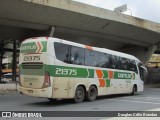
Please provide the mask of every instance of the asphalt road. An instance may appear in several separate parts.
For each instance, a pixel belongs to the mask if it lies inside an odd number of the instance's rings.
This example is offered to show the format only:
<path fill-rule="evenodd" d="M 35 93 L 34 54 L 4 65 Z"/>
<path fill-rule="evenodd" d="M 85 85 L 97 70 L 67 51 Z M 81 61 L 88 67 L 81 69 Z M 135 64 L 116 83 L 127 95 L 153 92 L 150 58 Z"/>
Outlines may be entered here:
<path fill-rule="evenodd" d="M 92 102 L 85 102 L 76 104 L 71 101 L 73 100 L 63 100 L 56 102 L 50 102 L 46 99 L 42 98 L 38 98 L 32 97 L 27 96 L 16 93 L 9 94 L 5 95 L 0 95 L 0 111 L 148 111 L 160 108 L 160 88 L 145 88 L 144 92 L 140 94 L 134 95 L 136 96 L 122 95 L 118 95 L 108 96 L 98 97 L 98 99 L 96 101 Z M 98 119 L 96 118 L 95 118 L 93 119 Z"/>

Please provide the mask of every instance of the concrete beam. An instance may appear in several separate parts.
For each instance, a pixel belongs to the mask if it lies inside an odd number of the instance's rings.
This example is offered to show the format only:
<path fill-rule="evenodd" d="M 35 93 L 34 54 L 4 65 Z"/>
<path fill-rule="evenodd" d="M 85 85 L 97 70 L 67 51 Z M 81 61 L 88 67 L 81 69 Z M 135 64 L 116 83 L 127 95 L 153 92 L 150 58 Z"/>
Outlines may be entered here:
<path fill-rule="evenodd" d="M 160 28 L 158 24 L 157 23 L 142 19 L 138 18 L 123 14 L 119 13 L 109 10 L 97 7 L 96 7 L 82 3 L 71 0 L 22 0 L 25 1 L 33 3 L 51 7 L 61 9 L 68 11 L 70 11 L 83 14 L 90 16 L 94 16 L 95 17 L 104 19 L 109 20 L 115 21 L 123 23 L 128 24 L 139 27 L 153 31 L 158 32 L 160 32 Z"/>
<path fill-rule="evenodd" d="M 0 24 L 11 26 L 19 27 L 36 29 L 37 30 L 46 31 L 51 26 L 56 26 L 56 34 L 62 33 L 67 34 L 71 31 L 75 31 L 81 34 L 81 38 L 82 37 L 92 38 L 87 36 L 89 32 L 91 36 L 94 35 L 94 38 L 98 40 L 106 40 L 102 42 L 116 41 L 118 45 L 118 41 L 125 44 L 129 44 L 141 46 L 145 46 L 146 47 L 158 43 L 160 39 L 160 24 L 131 16 L 126 15 L 117 13 L 112 11 L 100 8 L 69 0 L 0 0 Z M 0 32 L 4 29 L 0 28 Z M 92 40 L 89 41 L 92 42 Z M 7 33 L 9 32 L 4 32 Z"/>

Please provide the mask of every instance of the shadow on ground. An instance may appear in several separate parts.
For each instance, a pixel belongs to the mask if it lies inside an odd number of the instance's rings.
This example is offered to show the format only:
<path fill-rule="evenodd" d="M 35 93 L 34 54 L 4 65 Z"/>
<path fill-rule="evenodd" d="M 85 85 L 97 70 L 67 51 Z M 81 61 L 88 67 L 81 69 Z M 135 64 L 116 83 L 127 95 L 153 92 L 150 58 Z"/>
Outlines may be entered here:
<path fill-rule="evenodd" d="M 76 103 L 72 100 L 74 99 L 67 99 L 57 100 L 51 101 L 46 99 L 45 101 L 36 102 L 30 103 L 25 104 L 28 105 L 35 106 L 39 106 L 43 107 L 41 106 L 47 107 L 52 106 L 50 107 L 57 106 L 72 105 L 73 104 L 83 104 L 81 103 Z M 104 100 L 111 99 L 112 99 L 120 97 L 127 97 L 131 95 L 128 94 L 123 94 L 119 95 L 110 95 L 97 97 L 96 101 L 93 102 Z M 83 103 L 90 102 L 85 100 L 84 101 Z M 138 96 L 141 94 L 137 94 L 134 96 Z M 90 103 L 92 103 L 91 101 Z"/>

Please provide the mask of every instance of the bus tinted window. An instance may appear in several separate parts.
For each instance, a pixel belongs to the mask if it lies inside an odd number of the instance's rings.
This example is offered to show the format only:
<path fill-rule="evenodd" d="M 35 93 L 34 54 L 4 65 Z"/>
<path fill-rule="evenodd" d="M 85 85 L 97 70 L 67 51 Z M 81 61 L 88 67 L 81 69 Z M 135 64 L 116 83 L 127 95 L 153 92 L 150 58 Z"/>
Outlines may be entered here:
<path fill-rule="evenodd" d="M 126 66 L 126 70 L 127 70 L 131 71 L 130 66 L 130 59 L 126 59 L 126 63 L 125 61 Z"/>
<path fill-rule="evenodd" d="M 65 44 L 59 43 L 54 43 L 55 51 L 55 52 L 57 59 L 58 59 L 64 62 L 68 63 L 69 59 L 69 53 L 68 55 L 70 46 Z"/>
<path fill-rule="evenodd" d="M 71 53 L 70 57 L 71 55 L 70 62 L 71 64 L 84 65 L 84 48 L 83 48 L 72 46 L 71 49 Z"/>
<path fill-rule="evenodd" d="M 124 70 L 132 71 L 137 73 L 137 68 L 136 64 L 134 60 L 132 60 L 125 58 L 113 55 L 110 55 L 110 57 L 109 61 L 110 67 L 107 68 L 117 69 Z"/>
<path fill-rule="evenodd" d="M 136 62 L 134 60 L 130 60 L 129 68 L 131 68 L 128 70 L 133 71 L 136 73 L 138 73 L 137 66 L 136 67 Z"/>
<path fill-rule="evenodd" d="M 122 63 L 121 61 L 122 65 L 122 69 L 121 67 L 122 70 L 127 70 L 127 59 L 126 58 L 122 58 Z"/>
<path fill-rule="evenodd" d="M 110 56 L 109 62 L 110 66 L 109 68 L 116 69 L 116 67 L 117 61 L 116 56 L 112 55 L 108 55 Z"/>
<path fill-rule="evenodd" d="M 95 51 L 95 59 L 96 63 L 95 67 L 99 67 L 100 63 L 100 59 L 99 52 Z"/>
<path fill-rule="evenodd" d="M 122 60 L 121 62 L 122 58 L 118 56 L 116 56 L 114 57 L 115 61 L 115 69 L 121 69 L 122 67 Z"/>
<path fill-rule="evenodd" d="M 145 69 L 144 68 L 141 63 L 137 65 L 139 66 L 138 67 L 141 80 L 145 81 L 145 80 L 147 76 L 147 70 Z"/>
<path fill-rule="evenodd" d="M 78 47 L 60 43 L 55 43 L 55 52 L 57 59 L 61 60 L 61 61 L 72 64 L 81 65 L 85 65 L 89 66 L 105 68 L 109 68 L 123 70 L 134 71 L 132 72 L 138 73 L 137 66 L 135 61 L 130 59 L 118 56 L 109 54 L 96 51 L 93 51 Z"/>
<path fill-rule="evenodd" d="M 86 48 L 85 53 L 85 65 L 90 66 L 96 66 L 95 56 L 95 52 L 90 50 L 87 50 Z"/>
<path fill-rule="evenodd" d="M 99 63 L 99 67 L 108 68 L 110 67 L 109 58 L 110 58 L 108 54 L 99 52 L 99 56 L 100 60 Z"/>

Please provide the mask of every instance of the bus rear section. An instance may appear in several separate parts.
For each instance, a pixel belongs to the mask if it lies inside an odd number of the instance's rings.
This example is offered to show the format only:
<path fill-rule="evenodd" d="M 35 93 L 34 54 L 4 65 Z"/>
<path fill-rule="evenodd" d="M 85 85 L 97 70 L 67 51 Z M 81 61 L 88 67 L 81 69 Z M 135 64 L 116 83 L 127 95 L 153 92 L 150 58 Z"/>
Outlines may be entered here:
<path fill-rule="evenodd" d="M 20 74 L 19 91 L 23 94 L 30 96 L 41 97 L 51 98 L 52 94 L 52 90 L 50 78 L 49 72 L 46 70 L 47 58 L 47 40 L 44 38 L 32 38 L 26 40 L 21 44 L 20 53 L 20 59 L 19 57 L 20 66 L 19 64 Z"/>

